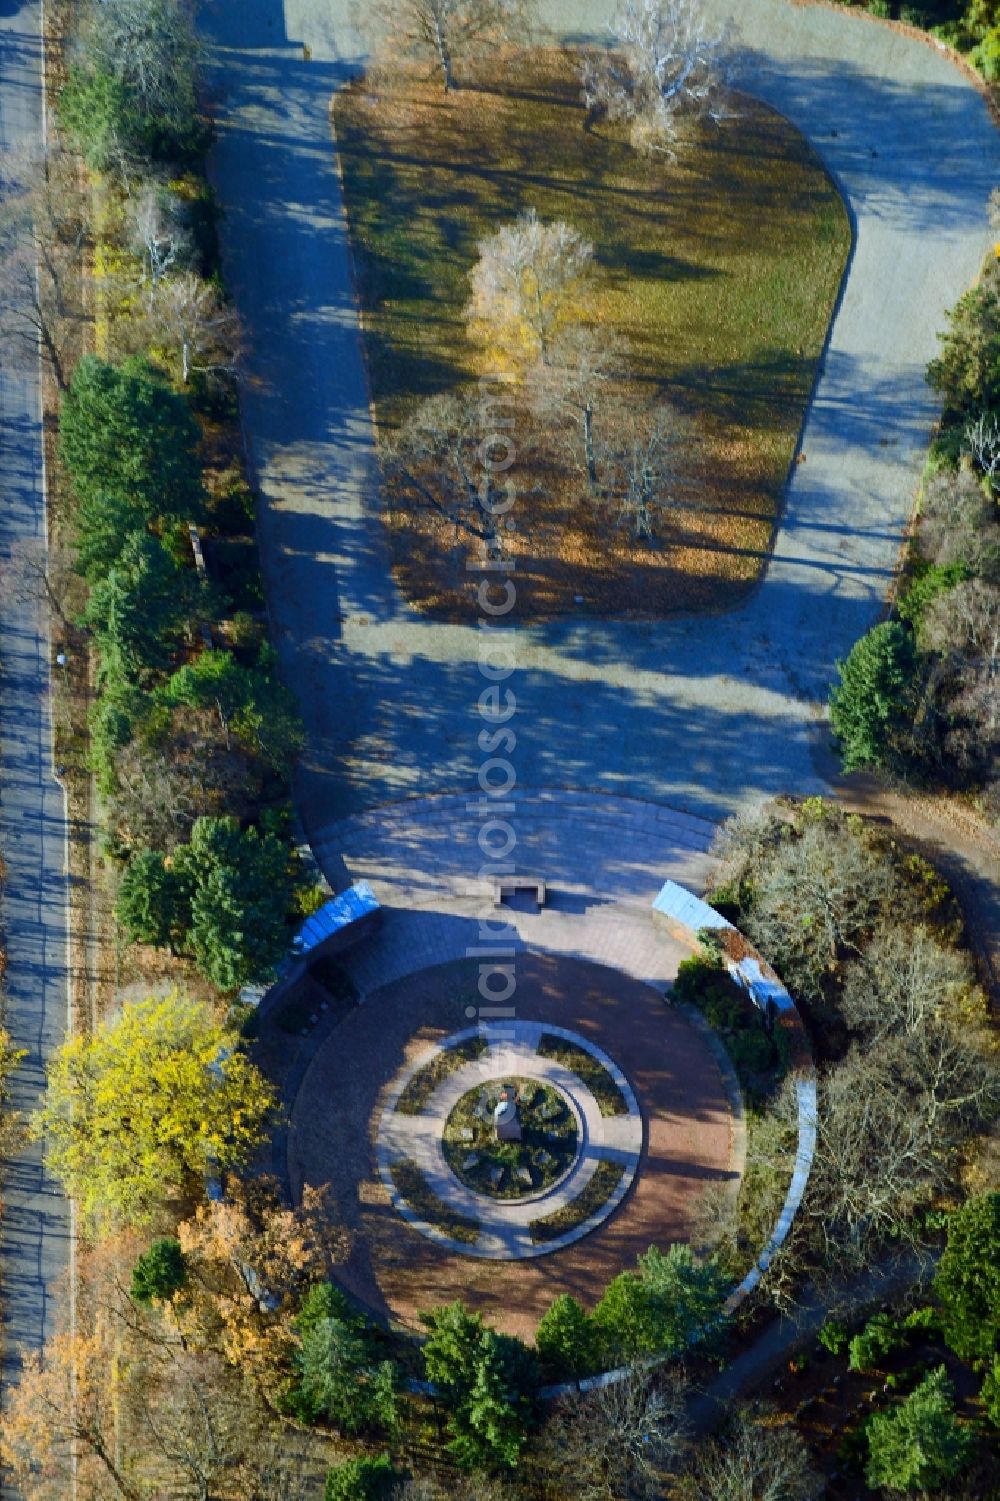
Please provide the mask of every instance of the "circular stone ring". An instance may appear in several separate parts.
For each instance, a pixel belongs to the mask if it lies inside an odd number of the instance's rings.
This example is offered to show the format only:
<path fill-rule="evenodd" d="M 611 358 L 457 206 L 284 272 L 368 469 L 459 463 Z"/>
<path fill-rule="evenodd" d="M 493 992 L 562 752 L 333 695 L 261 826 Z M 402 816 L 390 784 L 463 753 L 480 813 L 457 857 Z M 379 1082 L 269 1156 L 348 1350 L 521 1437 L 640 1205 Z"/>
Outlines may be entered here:
<path fill-rule="evenodd" d="M 395 1208 L 416 1230 L 453 1251 L 478 1258 L 504 1260 L 531 1258 L 561 1250 L 591 1232 L 618 1207 L 634 1180 L 643 1147 L 643 1123 L 636 1096 L 624 1074 L 607 1054 L 579 1034 L 551 1025 L 521 1020 L 504 1025 L 471 1027 L 453 1034 L 419 1056 L 392 1080 L 382 1097 L 376 1140 L 377 1167 Z M 514 1198 L 499 1198 L 461 1181 L 446 1160 L 443 1141 L 446 1122 L 464 1095 L 505 1078 L 536 1081 L 553 1089 L 572 1113 L 576 1126 L 576 1152 L 567 1169 L 549 1186 Z M 609 1093 L 617 1098 L 616 1114 L 603 1114 L 598 1097 L 581 1073 L 608 1077 Z M 398 1108 L 407 1087 L 420 1074 L 432 1081 L 414 1114 Z M 473 1039 L 481 1043 L 482 1053 L 433 1073 L 435 1062 Z M 576 1058 L 583 1073 L 574 1071 Z"/>

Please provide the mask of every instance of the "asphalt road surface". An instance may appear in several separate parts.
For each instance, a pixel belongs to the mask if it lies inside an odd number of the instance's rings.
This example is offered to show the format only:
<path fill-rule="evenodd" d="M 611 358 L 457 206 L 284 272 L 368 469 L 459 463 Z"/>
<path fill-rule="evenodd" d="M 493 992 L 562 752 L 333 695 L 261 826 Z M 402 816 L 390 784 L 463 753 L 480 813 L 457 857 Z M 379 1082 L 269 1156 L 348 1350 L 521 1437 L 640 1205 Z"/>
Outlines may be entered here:
<path fill-rule="evenodd" d="M 0 586 L 0 849 L 7 868 L 1 908 L 7 955 L 4 1018 L 16 1046 L 28 1050 L 13 1087 L 15 1109 L 30 1111 L 44 1086 L 44 1066 L 66 1033 L 68 996 L 67 941 L 66 817 L 63 794 L 53 775 L 49 687 L 50 651 L 46 621 L 40 601 L 19 602 Z M 56 1182 L 44 1171 L 37 1145 L 3 1165 L 3 1213 L 0 1222 L 0 1301 L 3 1345 L 0 1354 L 0 1394 L 5 1393 L 18 1372 L 20 1348 L 38 1349 L 57 1325 L 70 1247 L 70 1209 Z M 13 360 L 10 348 L 0 349 L 0 567 L 18 547 L 44 547 L 45 529 L 39 374 L 36 364 Z M 0 149 L 40 148 L 42 134 L 40 8 L 36 0 L 0 9 Z"/>

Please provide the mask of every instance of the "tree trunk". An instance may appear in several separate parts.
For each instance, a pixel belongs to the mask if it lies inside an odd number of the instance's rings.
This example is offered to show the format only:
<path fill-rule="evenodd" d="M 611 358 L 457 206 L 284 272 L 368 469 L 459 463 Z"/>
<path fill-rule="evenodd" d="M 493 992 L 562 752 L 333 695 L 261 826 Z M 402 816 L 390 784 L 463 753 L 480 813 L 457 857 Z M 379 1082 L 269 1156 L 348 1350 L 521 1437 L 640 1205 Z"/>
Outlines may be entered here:
<path fill-rule="evenodd" d="M 452 60 L 446 35 L 440 19 L 435 19 L 435 45 L 439 58 L 442 71 L 444 92 L 449 94 L 455 86 Z"/>
<path fill-rule="evenodd" d="M 591 495 L 596 494 L 598 481 L 593 438 L 593 409 L 592 404 L 588 402 L 583 409 L 583 424 L 585 460 L 588 483 Z"/>

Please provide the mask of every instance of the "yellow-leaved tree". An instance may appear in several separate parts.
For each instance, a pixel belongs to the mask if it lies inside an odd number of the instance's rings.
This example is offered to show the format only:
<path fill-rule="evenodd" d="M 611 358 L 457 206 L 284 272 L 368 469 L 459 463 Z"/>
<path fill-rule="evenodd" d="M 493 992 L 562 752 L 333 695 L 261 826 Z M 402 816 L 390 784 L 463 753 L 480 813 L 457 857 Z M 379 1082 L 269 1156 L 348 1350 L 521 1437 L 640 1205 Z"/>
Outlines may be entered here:
<path fill-rule="evenodd" d="M 44 1141 L 47 1164 L 74 1198 L 87 1228 L 98 1233 L 122 1225 L 147 1223 L 165 1198 L 198 1189 L 207 1175 L 243 1164 L 263 1138 L 276 1101 L 271 1086 L 246 1055 L 234 1034 L 217 1022 L 208 1004 L 176 992 L 127 1005 L 91 1037 L 73 1037 L 60 1048 L 50 1068 L 45 1099 L 32 1121 L 33 1134 Z"/>
<path fill-rule="evenodd" d="M 522 372 L 539 359 L 547 361 L 554 336 L 562 326 L 584 320 L 594 257 L 594 245 L 570 225 L 561 221 L 543 222 L 532 208 L 478 244 L 479 257 L 470 274 L 471 295 L 465 311 L 470 338 L 483 347 L 490 368 Z"/>

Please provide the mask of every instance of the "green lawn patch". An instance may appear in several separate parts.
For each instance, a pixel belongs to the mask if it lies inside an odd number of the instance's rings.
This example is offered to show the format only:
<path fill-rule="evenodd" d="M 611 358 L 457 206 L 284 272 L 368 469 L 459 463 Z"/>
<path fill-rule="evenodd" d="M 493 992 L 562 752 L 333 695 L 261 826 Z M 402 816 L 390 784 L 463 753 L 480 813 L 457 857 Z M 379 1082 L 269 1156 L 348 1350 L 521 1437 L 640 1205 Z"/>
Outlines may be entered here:
<path fill-rule="evenodd" d="M 545 52 L 532 56 L 518 76 L 448 95 L 415 81 L 388 91 L 359 80 L 336 95 L 335 118 L 372 390 L 380 432 L 389 434 L 425 397 L 459 387 L 478 374 L 462 316 L 478 241 L 532 206 L 544 220 L 566 220 L 595 243 L 598 273 L 588 322 L 621 334 L 630 346 L 635 402 L 659 393 L 683 411 L 690 428 L 683 502 L 654 543 L 639 542 L 580 497 L 580 483 L 560 480 L 538 434 L 518 422 L 520 460 L 511 473 L 521 501 L 507 551 L 516 558 L 519 606 L 542 615 L 583 608 L 597 614 L 636 610 L 653 615 L 730 603 L 760 575 L 851 242 L 848 216 L 833 183 L 808 143 L 787 121 L 757 101 L 741 97 L 737 118 L 700 129 L 673 163 L 637 156 L 620 127 L 605 123 L 586 129 L 576 62 L 566 53 Z M 412 601 L 440 616 L 467 611 L 462 539 L 423 516 L 393 514 L 388 514 L 397 577 Z"/>
<path fill-rule="evenodd" d="M 540 1056 L 553 1059 L 581 1079 L 595 1097 L 602 1115 L 608 1117 L 628 1114 L 628 1105 L 622 1092 L 612 1076 L 604 1066 L 586 1050 L 567 1040 L 554 1034 L 544 1033 L 541 1038 L 537 1050 Z"/>
<path fill-rule="evenodd" d="M 472 1244 L 478 1239 L 480 1231 L 479 1222 L 458 1213 L 441 1200 L 428 1183 L 420 1167 L 410 1159 L 402 1159 L 392 1164 L 392 1176 L 398 1192 L 407 1204 L 423 1221 L 455 1239 Z"/>
<path fill-rule="evenodd" d="M 555 1213 L 532 1222 L 529 1227 L 531 1238 L 536 1244 L 557 1239 L 583 1224 L 604 1206 L 617 1190 L 624 1172 L 623 1163 L 602 1160 L 586 1186 L 578 1197 Z"/>
<path fill-rule="evenodd" d="M 415 1072 L 408 1081 L 395 1106 L 396 1112 L 413 1115 L 420 1114 L 437 1088 L 454 1070 L 476 1060 L 486 1051 L 487 1043 L 483 1037 L 475 1036 L 438 1052 L 431 1061 Z"/>

